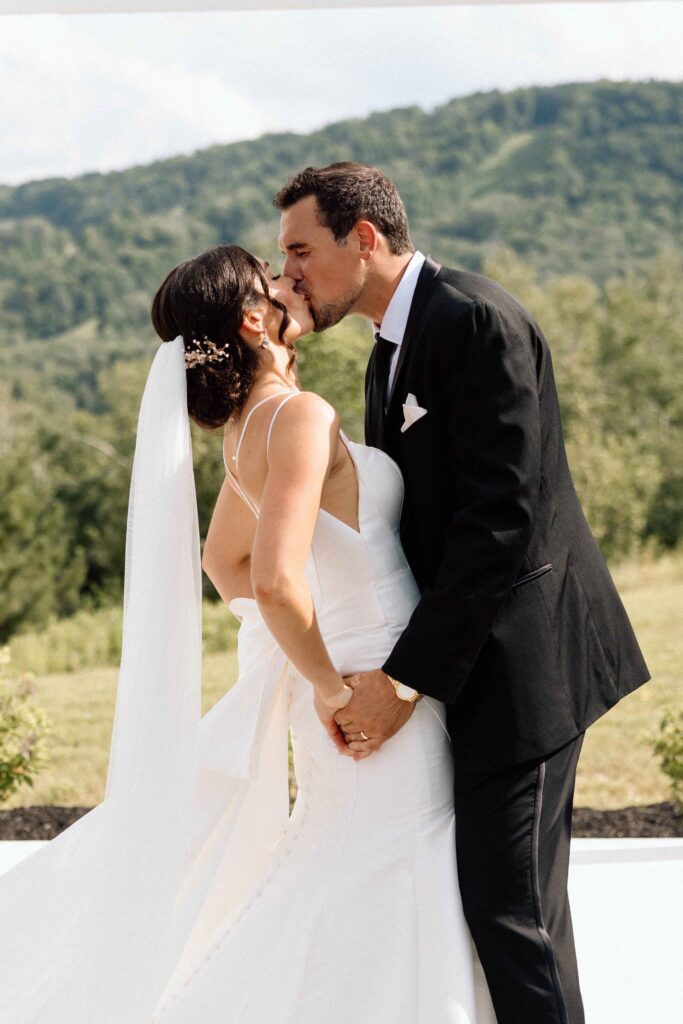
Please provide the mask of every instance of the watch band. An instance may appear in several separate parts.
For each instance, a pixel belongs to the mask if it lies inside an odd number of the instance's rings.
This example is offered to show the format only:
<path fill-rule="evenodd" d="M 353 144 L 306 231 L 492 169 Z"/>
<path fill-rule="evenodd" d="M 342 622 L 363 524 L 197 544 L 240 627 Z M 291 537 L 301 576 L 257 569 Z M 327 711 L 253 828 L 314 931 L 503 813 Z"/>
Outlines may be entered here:
<path fill-rule="evenodd" d="M 422 698 L 423 695 L 413 688 L 401 683 L 397 680 L 387 674 L 387 677 L 394 687 L 397 697 L 400 699 L 410 703 L 415 703 Z M 408 696 L 404 696 L 399 692 L 399 688 L 410 692 Z"/>

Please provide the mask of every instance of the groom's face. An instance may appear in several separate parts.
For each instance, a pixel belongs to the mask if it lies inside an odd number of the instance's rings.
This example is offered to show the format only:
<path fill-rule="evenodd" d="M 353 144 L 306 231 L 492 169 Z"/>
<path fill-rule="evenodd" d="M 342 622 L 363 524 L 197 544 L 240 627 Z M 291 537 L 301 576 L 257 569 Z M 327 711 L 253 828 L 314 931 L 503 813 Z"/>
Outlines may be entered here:
<path fill-rule="evenodd" d="M 360 257 L 360 242 L 353 229 L 340 243 L 336 241 L 331 230 L 320 223 L 315 196 L 307 196 L 282 212 L 279 243 L 285 258 L 283 273 L 295 280 L 295 291 L 305 296 L 313 318 L 315 331 L 319 332 L 334 325 L 351 312 L 363 289 L 366 264 Z"/>

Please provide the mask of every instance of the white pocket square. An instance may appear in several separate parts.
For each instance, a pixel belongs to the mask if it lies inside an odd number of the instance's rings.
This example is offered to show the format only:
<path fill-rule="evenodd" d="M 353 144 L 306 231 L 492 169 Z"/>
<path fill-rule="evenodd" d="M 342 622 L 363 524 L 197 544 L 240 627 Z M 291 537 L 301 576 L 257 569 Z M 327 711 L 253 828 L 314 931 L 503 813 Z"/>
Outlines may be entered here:
<path fill-rule="evenodd" d="M 427 409 L 420 407 L 415 396 L 409 392 L 403 405 L 404 421 L 400 429 L 404 432 L 427 413 Z"/>

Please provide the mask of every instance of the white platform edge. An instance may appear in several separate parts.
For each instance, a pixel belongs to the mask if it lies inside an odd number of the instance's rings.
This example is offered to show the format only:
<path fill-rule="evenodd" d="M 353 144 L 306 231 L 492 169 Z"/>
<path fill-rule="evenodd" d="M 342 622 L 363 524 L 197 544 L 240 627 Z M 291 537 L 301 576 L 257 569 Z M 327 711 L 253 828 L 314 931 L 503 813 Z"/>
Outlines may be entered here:
<path fill-rule="evenodd" d="M 64 14 L 166 12 L 172 11 L 187 12 L 201 12 L 303 9 L 352 9 L 356 8 L 424 6 L 424 0 L 0 0 L 0 14 Z M 511 5 L 530 2 L 535 4 L 566 3 L 568 0 L 429 0 L 429 4 L 435 6 L 448 6 Z M 569 2 L 595 2 L 595 0 L 569 0 Z M 602 3 L 612 3 L 620 0 L 597 0 Z M 655 2 L 655 0 L 640 0 L 640 2 Z"/>
<path fill-rule="evenodd" d="M 588 839 L 578 838 L 572 841 L 569 877 L 569 891 L 587 1024 L 680 1024 L 683 1004 L 683 975 L 679 963 L 680 922 L 683 917 L 683 839 Z M 0 841 L 0 874 L 8 870 L 49 841 Z"/>
<path fill-rule="evenodd" d="M 661 862 L 666 861 L 683 861 L 683 838 L 623 838 L 605 839 L 575 838 L 571 844 L 570 863 L 571 867 L 593 864 Z M 0 873 L 4 872 L 39 848 L 45 845 L 50 840 L 33 840 L 11 841 L 0 841 Z"/>

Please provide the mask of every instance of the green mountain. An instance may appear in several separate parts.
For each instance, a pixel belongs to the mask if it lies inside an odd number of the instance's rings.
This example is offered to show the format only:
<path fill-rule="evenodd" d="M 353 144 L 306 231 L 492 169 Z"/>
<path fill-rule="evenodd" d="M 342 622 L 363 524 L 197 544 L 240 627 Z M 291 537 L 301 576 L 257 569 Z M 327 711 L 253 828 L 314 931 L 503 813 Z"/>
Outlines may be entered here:
<path fill-rule="evenodd" d="M 270 257 L 276 256 L 277 216 L 270 199 L 285 179 L 303 166 L 350 158 L 378 165 L 395 180 L 408 204 L 414 243 L 443 261 L 477 270 L 501 244 L 511 249 L 542 274 L 579 272 L 599 281 L 640 264 L 667 246 L 678 247 L 683 236 L 683 84 L 650 81 L 636 84 L 602 82 L 484 93 L 454 100 L 428 113 L 415 106 L 341 122 L 307 135 L 275 134 L 113 173 L 39 181 L 0 190 L 0 342 L 51 338 L 86 323 L 106 334 L 113 329 L 150 338 L 149 299 L 170 267 L 195 252 L 219 242 L 236 241 Z"/>
<path fill-rule="evenodd" d="M 151 296 L 172 265 L 213 244 L 234 240 L 275 261 L 278 215 L 270 199 L 286 178 L 304 166 L 351 158 L 379 165 L 396 181 L 408 205 L 414 243 L 445 262 L 484 271 L 506 286 L 536 317 L 551 345 L 573 475 L 593 531 L 609 558 L 676 547 L 683 541 L 683 202 L 683 85 L 669 83 L 597 83 L 474 95 L 451 102 L 429 114 L 414 107 L 336 124 L 309 135 L 274 135 L 111 174 L 35 182 L 0 192 L 0 641 L 80 610 L 121 603 L 128 492 L 140 398 L 155 343 L 149 319 Z M 363 439 L 363 376 L 372 336 L 353 317 L 322 335 L 311 335 L 296 347 L 302 382 L 334 403 L 350 436 Z M 193 448 L 200 528 L 204 536 L 224 476 L 220 431 L 212 435 L 193 427 Z M 205 577 L 205 594 L 217 597 Z"/>

